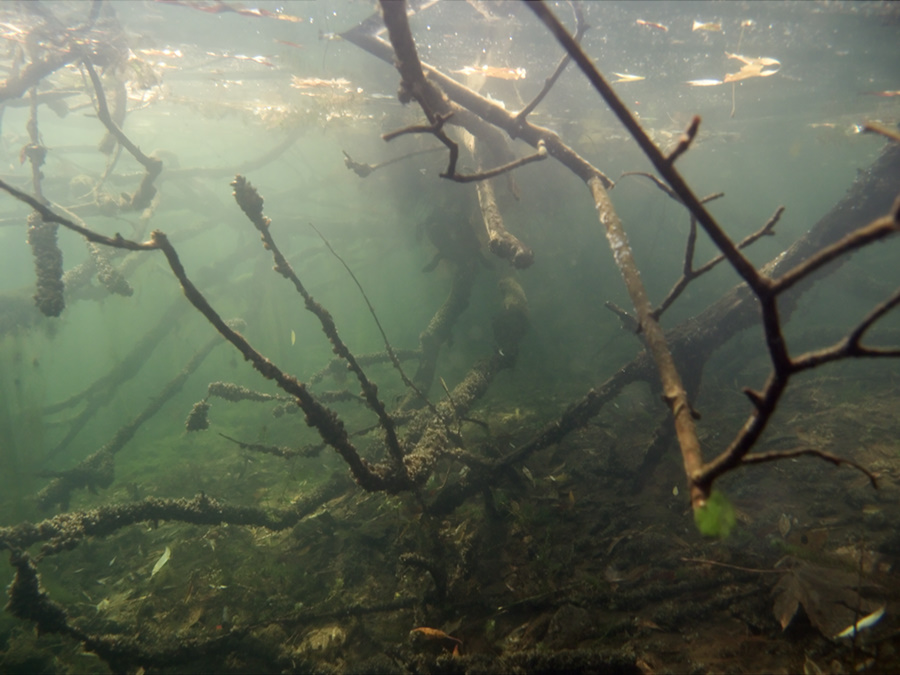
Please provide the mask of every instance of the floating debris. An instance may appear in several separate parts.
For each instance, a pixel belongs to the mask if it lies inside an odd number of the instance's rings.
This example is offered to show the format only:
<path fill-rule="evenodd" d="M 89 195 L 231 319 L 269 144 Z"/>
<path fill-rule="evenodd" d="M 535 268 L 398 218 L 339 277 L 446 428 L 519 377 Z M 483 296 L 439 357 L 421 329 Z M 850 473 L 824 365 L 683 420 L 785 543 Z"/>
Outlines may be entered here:
<path fill-rule="evenodd" d="M 722 27 L 721 23 L 711 22 L 702 22 L 695 20 L 692 26 L 692 31 L 694 32 L 698 31 L 715 32 L 722 32 Z"/>
<path fill-rule="evenodd" d="M 650 28 L 661 30 L 663 32 L 668 32 L 669 28 L 667 26 L 660 23 L 647 21 L 641 19 L 637 19 L 635 23 L 638 25 Z"/>
<path fill-rule="evenodd" d="M 644 80 L 647 78 L 643 76 L 614 72 L 613 73 L 618 79 L 614 80 L 613 83 L 631 82 L 635 82 Z"/>
<path fill-rule="evenodd" d="M 296 76 L 292 76 L 291 87 L 299 89 L 328 88 L 343 92 L 351 92 L 350 81 L 344 78 L 324 79 L 316 77 L 302 78 Z"/>
<path fill-rule="evenodd" d="M 171 552 L 169 547 L 167 546 L 164 552 L 155 564 L 152 570 L 151 575 L 151 579 L 166 565 L 169 560 L 171 556 Z"/>
<path fill-rule="evenodd" d="M 726 74 L 723 82 L 734 82 L 755 77 L 767 77 L 775 74 L 781 69 L 781 62 L 776 59 L 768 57 L 762 57 L 752 58 L 726 52 L 726 57 L 738 60 L 745 64 L 738 73 L 730 74 Z M 777 66 L 777 68 L 771 69 L 772 66 Z"/>
<path fill-rule="evenodd" d="M 155 0 L 158 2 L 195 9 L 209 14 L 234 13 L 242 16 L 280 20 L 295 23 L 299 23 L 304 21 L 303 17 L 285 14 L 281 10 L 271 11 L 259 8 L 244 8 L 237 5 L 232 5 L 220 0 L 202 0 L 198 1 L 192 0 Z"/>
<path fill-rule="evenodd" d="M 207 51 L 206 55 L 214 58 L 231 59 L 239 61 L 248 61 L 269 67 L 275 67 L 275 64 L 270 61 L 267 57 L 261 55 L 251 56 L 240 54 L 235 54 L 219 53 Z"/>
<path fill-rule="evenodd" d="M 452 73 L 468 75 L 481 75 L 490 78 L 508 80 L 518 80 L 526 78 L 527 72 L 525 68 L 492 67 L 492 66 L 483 65 L 481 66 L 466 66 L 461 69 L 451 71 Z"/>
<path fill-rule="evenodd" d="M 137 51 L 147 56 L 176 58 L 180 58 L 184 55 L 180 49 L 174 49 L 167 48 L 163 49 L 141 49 Z"/>
<path fill-rule="evenodd" d="M 304 45 L 294 42 L 275 38 L 274 41 L 277 43 L 299 49 L 305 49 Z"/>

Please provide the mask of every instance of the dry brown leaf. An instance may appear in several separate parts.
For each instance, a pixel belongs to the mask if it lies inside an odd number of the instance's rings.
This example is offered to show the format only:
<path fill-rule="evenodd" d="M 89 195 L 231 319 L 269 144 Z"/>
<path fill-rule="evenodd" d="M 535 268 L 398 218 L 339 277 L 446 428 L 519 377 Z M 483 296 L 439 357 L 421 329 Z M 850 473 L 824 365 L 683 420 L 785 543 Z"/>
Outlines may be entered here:
<path fill-rule="evenodd" d="M 859 575 L 825 567 L 794 558 L 789 558 L 785 560 L 789 566 L 773 589 L 775 597 L 773 612 L 783 630 L 789 625 L 802 605 L 811 623 L 827 637 L 833 637 L 860 618 L 870 613 L 880 606 L 878 602 L 862 597 L 859 593 Z M 863 580 L 864 587 L 872 589 L 877 586 Z"/>

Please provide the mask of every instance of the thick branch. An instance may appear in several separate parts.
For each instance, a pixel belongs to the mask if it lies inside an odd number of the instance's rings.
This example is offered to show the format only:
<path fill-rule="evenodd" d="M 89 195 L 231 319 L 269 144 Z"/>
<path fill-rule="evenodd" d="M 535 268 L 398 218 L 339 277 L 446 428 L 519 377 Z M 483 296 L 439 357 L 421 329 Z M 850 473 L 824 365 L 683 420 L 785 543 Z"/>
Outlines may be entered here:
<path fill-rule="evenodd" d="M 687 399 L 687 395 L 661 327 L 655 318 L 623 227 L 600 180 L 594 179 L 587 182 L 593 196 L 601 224 L 605 227 L 607 239 L 634 306 L 638 322 L 648 349 L 659 373 L 664 397 L 671 410 L 686 473 L 691 477 L 702 465 L 702 458 L 691 407 Z M 695 509 L 702 507 L 709 495 L 708 487 L 691 483 L 691 501 Z"/>

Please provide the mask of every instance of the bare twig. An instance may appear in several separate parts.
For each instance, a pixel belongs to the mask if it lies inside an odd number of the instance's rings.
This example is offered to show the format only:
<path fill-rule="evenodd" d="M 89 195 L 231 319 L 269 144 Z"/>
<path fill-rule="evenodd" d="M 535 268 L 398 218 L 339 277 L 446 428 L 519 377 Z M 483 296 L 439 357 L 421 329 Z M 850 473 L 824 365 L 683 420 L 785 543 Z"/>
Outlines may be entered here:
<path fill-rule="evenodd" d="M 541 90 L 530 103 L 515 115 L 515 120 L 518 125 L 522 125 L 529 114 L 539 105 L 549 92 L 555 83 L 564 71 L 571 59 L 570 55 L 566 53 L 561 60 L 552 74 L 545 81 Z M 580 43 L 588 27 L 584 19 L 584 14 L 580 4 L 574 4 L 570 2 L 570 7 L 572 7 L 576 22 L 576 29 L 573 37 L 575 41 Z"/>
<path fill-rule="evenodd" d="M 512 161 L 508 163 L 490 170 L 480 171 L 474 174 L 458 174 L 454 173 L 441 176 L 457 182 L 464 183 L 482 181 L 501 175 L 512 170 L 530 163 L 543 160 L 547 157 L 546 145 L 542 141 L 538 143 L 537 152 L 532 154 Z"/>
<path fill-rule="evenodd" d="M 683 153 L 687 151 L 697 134 L 701 120 L 700 115 L 694 115 L 689 126 L 680 138 L 678 143 L 666 158 L 668 164 L 673 164 Z"/>
<path fill-rule="evenodd" d="M 488 237 L 488 247 L 493 254 L 508 261 L 518 269 L 525 269 L 534 263 L 534 254 L 531 248 L 526 245 L 506 229 L 497 201 L 492 180 L 480 180 L 476 186 L 477 195 L 483 223 Z M 464 134 L 464 141 L 469 151 L 476 160 L 479 174 L 487 177 L 491 172 L 480 173 L 484 153 L 482 143 L 470 134 Z M 540 144 L 539 150 L 543 150 L 544 145 Z"/>
<path fill-rule="evenodd" d="M 734 440 L 718 456 L 701 467 L 691 478 L 696 481 L 710 484 L 718 477 L 753 457 L 760 457 L 756 461 L 771 461 L 768 457 L 779 458 L 777 453 L 748 454 L 762 433 L 788 383 L 791 375 L 829 362 L 852 357 L 900 357 L 900 348 L 870 348 L 861 346 L 858 341 L 872 325 L 900 303 L 900 289 L 878 306 L 845 338 L 829 348 L 805 354 L 791 360 L 784 347 L 785 363 L 773 362 L 773 368 L 762 391 L 745 389 L 745 393 L 754 405 L 755 409 Z M 832 457 L 823 455 L 818 451 L 804 451 L 799 454 L 814 454 L 835 463 L 845 463 L 860 469 L 872 480 L 873 475 L 849 460 L 838 462 Z M 772 312 L 764 309 L 763 317 Z M 873 479 L 873 486 L 877 486 Z"/>
<path fill-rule="evenodd" d="M 345 159 L 345 166 L 356 173 L 360 178 L 365 178 L 373 172 L 390 165 L 418 155 L 433 153 L 442 149 L 440 148 L 430 148 L 409 153 L 390 159 L 375 165 L 358 162 L 352 159 L 346 151 L 342 151 Z"/>
<path fill-rule="evenodd" d="M 606 308 L 619 317 L 622 327 L 631 332 L 636 333 L 640 333 L 640 326 L 637 320 L 628 312 L 612 301 L 606 301 L 604 304 Z"/>
<path fill-rule="evenodd" d="M 0 188 L 21 201 L 31 206 L 34 210 L 38 211 L 45 222 L 53 222 L 61 225 L 84 236 L 89 241 L 104 244 L 108 246 L 130 250 L 153 250 L 158 247 L 151 241 L 141 243 L 126 239 L 117 233 L 114 237 L 108 237 L 91 230 L 57 214 L 51 209 L 33 197 L 0 180 Z"/>
<path fill-rule="evenodd" d="M 142 209 L 149 205 L 156 192 L 153 183 L 163 169 L 163 162 L 156 158 L 145 155 L 124 133 L 121 129 L 113 120 L 110 114 L 101 80 L 97 74 L 89 58 L 86 56 L 81 60 L 88 73 L 95 90 L 98 113 L 98 117 L 108 130 L 119 142 L 139 163 L 143 165 L 146 171 L 140 185 L 131 199 L 131 208 L 137 210 Z"/>
<path fill-rule="evenodd" d="M 696 221 L 692 215 L 685 254 L 682 275 L 673 286 L 658 308 L 654 310 L 654 316 L 658 319 L 667 308 L 676 300 L 691 281 L 711 270 L 725 259 L 724 255 L 719 254 L 697 269 L 693 268 L 693 261 L 697 232 Z M 764 236 L 774 236 L 774 229 L 785 209 L 781 205 L 765 224 L 760 229 L 748 236 L 738 243 L 738 248 L 743 249 Z M 724 193 L 718 193 L 702 199 L 705 202 L 720 197 Z"/>
<path fill-rule="evenodd" d="M 850 357 L 895 357 L 900 356 L 900 348 L 887 348 L 867 347 L 860 344 L 861 339 L 874 323 L 900 304 L 900 289 L 888 299 L 875 308 L 843 339 L 831 347 L 821 350 L 804 354 L 792 359 L 792 369 L 797 372 L 813 368 L 828 362 Z"/>
<path fill-rule="evenodd" d="M 399 359 L 391 345 L 380 321 L 369 299 L 357 277 L 347 263 L 334 249 L 330 243 L 316 227 L 310 222 L 310 226 L 322 240 L 325 245 L 333 255 L 342 265 L 351 277 L 361 294 L 370 312 L 383 339 L 386 351 L 393 365 L 400 375 L 405 385 L 414 391 L 425 404 L 435 413 L 434 406 L 423 392 L 419 390 L 416 386 L 408 377 L 403 369 Z"/>
<path fill-rule="evenodd" d="M 510 136 L 521 139 L 535 148 L 540 140 L 544 140 L 548 153 L 585 181 L 594 176 L 599 176 L 607 190 L 614 185 L 613 181 L 564 143 L 554 131 L 527 121 L 517 121 L 516 116 L 494 101 L 483 96 L 446 75 L 436 68 L 420 61 L 416 55 L 416 60 L 428 75 L 428 80 L 438 86 L 455 106 L 452 123 L 465 127 L 474 135 L 489 143 L 495 153 L 501 146 L 502 137 L 497 136 L 497 126 Z M 371 33 L 368 24 L 364 23 L 342 34 L 341 37 L 389 64 L 404 60 L 398 55 L 415 49 L 408 26 L 402 30 L 402 50 L 396 57 L 392 46 Z M 398 12 L 384 14 L 385 24 L 389 26 L 399 20 Z M 447 105 L 441 101 L 438 105 Z"/>
<path fill-rule="evenodd" d="M 15 99 L 20 97 L 29 89 L 37 85 L 44 77 L 75 60 L 80 57 L 80 49 L 72 48 L 67 51 L 49 51 L 43 60 L 31 62 L 17 73 L 5 79 L 0 85 L 0 103 L 10 99 Z"/>
<path fill-rule="evenodd" d="M 813 456 L 831 463 L 837 466 L 846 465 L 853 467 L 867 476 L 873 488 L 878 488 L 877 475 L 873 473 L 861 465 L 853 461 L 816 448 L 798 448 L 790 450 L 753 453 L 743 456 L 741 463 L 746 465 L 763 463 L 804 456 Z"/>
<path fill-rule="evenodd" d="M 687 557 L 681 557 L 682 561 L 708 565 L 717 566 L 738 571 L 760 574 L 783 574 L 783 570 L 762 569 L 745 567 L 706 559 Z"/>
<path fill-rule="evenodd" d="M 403 477 L 375 472 L 373 467 L 361 457 L 351 442 L 343 425 L 337 415 L 315 399 L 304 384 L 291 375 L 285 373 L 254 349 L 245 338 L 228 326 L 215 311 L 187 276 L 178 256 L 165 234 L 155 230 L 150 237 L 155 246 L 163 251 L 171 268 L 181 285 L 186 297 L 247 360 L 265 377 L 273 380 L 284 390 L 294 396 L 306 414 L 307 423 L 316 428 L 323 440 L 337 451 L 348 465 L 355 479 L 365 490 L 375 490 L 402 489 L 408 483 Z"/>
<path fill-rule="evenodd" d="M 813 272 L 832 261 L 862 247 L 896 233 L 900 231 L 900 199 L 897 199 L 892 214 L 879 219 L 847 235 L 796 266 L 771 283 L 771 293 L 782 293 Z"/>
<path fill-rule="evenodd" d="M 338 334 L 333 318 L 327 310 L 313 299 L 275 243 L 269 227 L 270 221 L 263 213 L 263 199 L 246 179 L 239 175 L 231 183 L 237 203 L 260 233 L 266 249 L 271 252 L 275 261 L 275 270 L 291 282 L 303 298 L 307 309 L 317 317 L 336 354 L 344 358 L 360 383 L 364 395 L 370 407 L 377 415 L 385 432 L 388 449 L 396 465 L 398 481 L 405 482 L 406 476 L 403 466 L 403 452 L 396 434 L 395 425 L 377 394 L 377 388 L 367 377 L 358 362 Z M 328 425 L 335 441 L 343 445 L 351 460 L 357 451 L 350 444 L 342 425 L 337 429 L 337 418 L 328 410 Z M 313 404 L 314 400 L 303 385 L 296 381 L 285 380 L 298 392 L 287 390 L 299 398 L 298 391 Z M 362 465 L 357 463 L 357 470 L 367 469 Z M 303 405 L 308 417 L 311 412 Z M 320 413 L 325 414 L 324 406 Z"/>
<path fill-rule="evenodd" d="M 436 134 L 442 129 L 445 122 L 450 119 L 452 113 L 446 115 L 436 114 L 430 124 L 424 125 L 411 125 L 382 135 L 382 140 L 389 142 L 403 135 L 411 134 L 426 133 Z"/>
<path fill-rule="evenodd" d="M 647 172 L 637 171 L 629 171 L 621 174 L 620 178 L 631 176 L 639 176 L 644 177 L 652 181 L 655 185 L 672 199 L 679 203 L 683 203 L 677 194 L 663 181 L 655 175 Z"/>

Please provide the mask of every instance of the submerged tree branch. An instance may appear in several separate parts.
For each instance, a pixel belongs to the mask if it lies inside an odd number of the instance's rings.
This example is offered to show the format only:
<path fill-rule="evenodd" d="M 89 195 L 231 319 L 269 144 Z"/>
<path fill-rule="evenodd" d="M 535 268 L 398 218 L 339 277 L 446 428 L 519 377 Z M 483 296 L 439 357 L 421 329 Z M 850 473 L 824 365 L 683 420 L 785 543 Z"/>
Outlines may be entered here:
<path fill-rule="evenodd" d="M 145 168 L 146 172 L 140 185 L 130 200 L 130 209 L 139 210 L 148 206 L 156 192 L 153 183 L 162 171 L 164 162 L 156 158 L 145 155 L 124 133 L 120 127 L 114 122 L 110 114 L 102 84 L 89 58 L 85 56 L 82 61 L 88 73 L 95 90 L 98 110 L 98 117 L 107 129 L 132 156 Z"/>
<path fill-rule="evenodd" d="M 377 386 L 369 380 L 351 352 L 339 335 L 332 316 L 327 310 L 313 299 L 275 243 L 269 227 L 271 221 L 262 213 L 263 199 L 248 181 L 238 174 L 231 184 L 234 189 L 234 195 L 238 204 L 260 233 L 265 248 L 271 252 L 275 261 L 275 271 L 290 281 L 303 298 L 307 309 L 317 317 L 336 354 L 345 359 L 360 383 L 363 394 L 372 410 L 376 413 L 385 431 L 388 449 L 394 460 L 398 471 L 397 479 L 402 482 L 402 470 L 403 452 L 397 437 L 394 423 L 377 394 Z M 346 452 L 355 454 L 355 450 L 351 446 L 346 448 Z M 342 436 L 347 439 L 341 425 Z M 310 412 L 303 406 L 309 417 Z"/>
<path fill-rule="evenodd" d="M 530 113 L 542 102 L 564 71 L 572 57 L 567 52 L 562 58 L 553 73 L 546 79 L 542 88 L 531 102 L 516 114 L 516 122 L 521 125 Z M 588 27 L 584 19 L 584 13 L 580 3 L 574 3 L 570 2 L 576 21 L 576 29 L 573 37 L 576 42 L 580 43 Z"/>
<path fill-rule="evenodd" d="M 826 263 L 853 250 L 896 231 L 899 207 L 895 204 L 892 215 L 859 229 L 840 242 L 814 256 L 776 281 L 764 271 L 757 272 L 698 200 L 674 167 L 673 157 L 664 156 L 624 105 L 587 56 L 544 3 L 539 0 L 528 5 L 575 60 L 593 85 L 637 142 L 680 200 L 703 227 L 725 257 L 753 291 L 762 307 L 762 319 L 766 344 L 773 367 L 763 392 L 746 391 L 756 409 L 729 447 L 711 463 L 703 464 L 696 435 L 686 416 L 689 406 L 665 341 L 649 335 L 645 338 L 663 382 L 664 396 L 671 406 L 686 471 L 691 487 L 691 500 L 695 510 L 703 506 L 712 489 L 713 480 L 739 464 L 756 442 L 766 426 L 795 369 L 782 334 L 778 305 L 778 294 Z M 632 264 L 624 233 L 610 238 L 608 226 L 608 238 L 633 300 L 642 330 L 656 333 L 659 327 L 653 316 L 639 304 L 641 293 L 633 291 L 624 269 Z M 683 145 L 685 150 L 693 136 L 688 132 Z M 692 126 L 695 135 L 699 121 L 697 117 Z M 603 209 L 595 196 L 603 222 Z M 883 350 L 883 355 L 893 355 L 892 350 Z M 688 252 L 692 254 L 693 244 L 691 240 Z"/>

